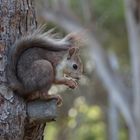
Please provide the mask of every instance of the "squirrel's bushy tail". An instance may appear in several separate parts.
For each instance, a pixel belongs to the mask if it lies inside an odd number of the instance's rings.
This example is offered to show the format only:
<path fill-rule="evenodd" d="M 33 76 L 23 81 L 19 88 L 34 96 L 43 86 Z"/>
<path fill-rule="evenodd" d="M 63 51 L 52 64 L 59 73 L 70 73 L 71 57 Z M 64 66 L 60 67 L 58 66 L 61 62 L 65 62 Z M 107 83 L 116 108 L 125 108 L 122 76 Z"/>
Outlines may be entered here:
<path fill-rule="evenodd" d="M 17 75 L 17 63 L 19 59 L 23 52 L 30 48 L 36 47 L 37 48 L 43 48 L 48 50 L 57 51 L 62 51 L 67 50 L 73 45 L 74 41 L 74 37 L 71 35 L 67 35 L 65 38 L 61 39 L 58 40 L 58 39 L 51 38 L 51 31 L 45 32 L 47 33 L 42 33 L 42 29 L 37 29 L 35 32 L 26 36 L 22 37 L 16 41 L 14 45 L 10 48 L 9 47 L 8 57 L 8 61 L 6 71 L 8 83 L 10 88 L 12 88 L 12 90 L 17 91 L 19 94 L 24 92 L 24 88 L 22 84 L 18 78 Z"/>

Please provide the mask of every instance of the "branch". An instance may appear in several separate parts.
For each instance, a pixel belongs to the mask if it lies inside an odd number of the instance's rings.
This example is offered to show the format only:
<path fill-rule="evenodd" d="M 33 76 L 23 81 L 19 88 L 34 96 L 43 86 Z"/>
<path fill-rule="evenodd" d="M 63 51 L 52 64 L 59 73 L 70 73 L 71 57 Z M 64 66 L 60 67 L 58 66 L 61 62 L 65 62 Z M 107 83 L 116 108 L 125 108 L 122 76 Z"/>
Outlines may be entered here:
<path fill-rule="evenodd" d="M 82 12 L 85 22 L 88 24 L 91 23 L 92 19 L 91 6 L 90 8 L 91 4 L 90 0 L 85 0 L 87 1 L 83 0 L 80 0 L 80 5 L 82 9 L 83 14 Z"/>
<path fill-rule="evenodd" d="M 43 122 L 54 121 L 56 119 L 57 115 L 57 107 L 56 100 L 52 100 L 47 102 L 43 100 L 36 100 L 38 101 L 33 101 L 28 103 L 27 106 L 27 112 L 29 119 L 34 121 Z"/>
<path fill-rule="evenodd" d="M 125 11 L 126 23 L 127 27 L 129 44 L 131 59 L 131 64 L 133 79 L 132 78 L 133 88 L 133 104 L 134 102 L 133 108 L 135 120 L 135 125 L 137 129 L 137 138 L 134 138 L 138 140 L 140 136 L 139 132 L 140 128 L 140 113 L 139 109 L 140 105 L 140 85 L 139 87 L 140 81 L 140 38 L 140 29 L 139 31 L 140 23 L 137 21 L 140 20 L 140 19 L 136 19 L 135 14 L 140 14 L 138 13 L 134 13 L 138 10 L 139 6 L 139 1 L 125 0 Z M 134 139 L 133 136 L 133 132 L 131 135 L 132 138 L 130 139 Z M 136 5 L 133 5 L 134 4 Z"/>
<path fill-rule="evenodd" d="M 120 124 L 119 119 L 119 115 L 118 108 L 116 108 L 116 105 L 114 103 L 114 99 L 112 99 L 111 93 L 108 99 L 109 103 L 108 115 L 109 129 L 109 140 L 118 140 L 119 138 L 118 139 L 119 135 L 118 137 L 119 127 L 120 127 L 119 124 L 120 126 L 119 122 Z"/>
<path fill-rule="evenodd" d="M 129 40 L 130 53 L 131 57 L 132 72 L 133 78 L 133 82 L 134 104 L 134 112 L 135 116 L 140 126 L 140 121 L 139 122 L 138 120 L 140 120 L 140 110 L 139 112 L 140 102 L 140 29 L 140 23 L 137 23 L 136 18 L 134 16 L 134 10 L 132 6 L 132 5 L 134 1 L 129 0 L 125 0 L 125 9 L 126 21 L 128 34 Z M 139 3 L 136 3 L 136 5 L 139 5 Z"/>

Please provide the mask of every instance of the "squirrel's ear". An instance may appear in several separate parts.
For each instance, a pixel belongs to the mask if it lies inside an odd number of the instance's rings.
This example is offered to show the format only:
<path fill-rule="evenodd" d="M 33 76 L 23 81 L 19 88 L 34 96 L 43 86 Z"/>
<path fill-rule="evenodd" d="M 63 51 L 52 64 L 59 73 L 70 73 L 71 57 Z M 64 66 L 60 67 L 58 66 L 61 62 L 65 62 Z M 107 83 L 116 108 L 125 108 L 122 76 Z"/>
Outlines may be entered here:
<path fill-rule="evenodd" d="M 75 54 L 79 52 L 79 47 L 76 47 L 75 50 Z"/>
<path fill-rule="evenodd" d="M 69 59 L 75 55 L 79 52 L 79 48 L 77 47 L 74 47 L 70 48 L 68 52 L 68 56 L 67 59 Z"/>
<path fill-rule="evenodd" d="M 74 48 L 70 48 L 68 52 L 68 56 L 67 59 L 69 59 L 75 54 L 76 48 L 72 47 Z"/>

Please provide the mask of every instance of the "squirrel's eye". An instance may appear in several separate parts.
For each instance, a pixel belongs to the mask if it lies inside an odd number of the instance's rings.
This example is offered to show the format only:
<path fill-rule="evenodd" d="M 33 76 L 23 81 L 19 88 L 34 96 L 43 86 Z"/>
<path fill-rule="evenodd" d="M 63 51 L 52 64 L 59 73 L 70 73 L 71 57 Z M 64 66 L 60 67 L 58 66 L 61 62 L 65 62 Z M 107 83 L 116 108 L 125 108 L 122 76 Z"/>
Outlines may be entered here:
<path fill-rule="evenodd" d="M 73 67 L 76 71 L 78 67 L 76 64 L 73 64 Z"/>

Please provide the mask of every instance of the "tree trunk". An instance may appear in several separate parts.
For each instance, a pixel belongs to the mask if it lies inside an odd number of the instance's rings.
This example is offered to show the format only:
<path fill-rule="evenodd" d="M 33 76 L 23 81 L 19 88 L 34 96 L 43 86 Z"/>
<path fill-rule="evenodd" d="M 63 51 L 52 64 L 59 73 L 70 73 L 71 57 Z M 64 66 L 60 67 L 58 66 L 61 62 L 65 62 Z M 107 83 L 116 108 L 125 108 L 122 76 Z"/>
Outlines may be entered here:
<path fill-rule="evenodd" d="M 52 101 L 48 103 L 40 101 L 38 102 L 34 102 L 26 104 L 26 102 L 20 97 L 12 92 L 8 87 L 6 78 L 5 73 L 5 69 L 7 61 L 7 56 L 8 48 L 14 43 L 16 39 L 24 34 L 28 31 L 29 32 L 34 30 L 37 26 L 36 16 L 35 13 L 34 4 L 32 0 L 0 0 L 0 140 L 41 140 L 43 137 L 43 132 L 45 124 L 45 121 L 49 121 L 55 119 L 56 115 L 56 102 Z M 39 121 L 38 120 L 43 120 L 43 123 L 38 123 Z M 37 120 L 38 121 L 31 121 L 31 119 Z M 41 109 L 39 108 L 42 107 Z M 41 113 L 39 112 L 42 111 Z M 39 118 L 42 117 L 41 119 Z"/>
<path fill-rule="evenodd" d="M 133 113 L 135 124 L 136 132 L 133 133 L 132 131 L 130 134 L 131 140 L 139 140 L 140 136 L 140 108 L 139 110 L 140 104 L 140 85 L 139 87 L 140 81 L 140 1 L 138 0 L 125 0 L 125 9 L 126 21 L 128 34 L 129 44 L 131 60 L 132 75 L 133 95 Z M 134 138 L 134 134 L 136 135 Z"/>

